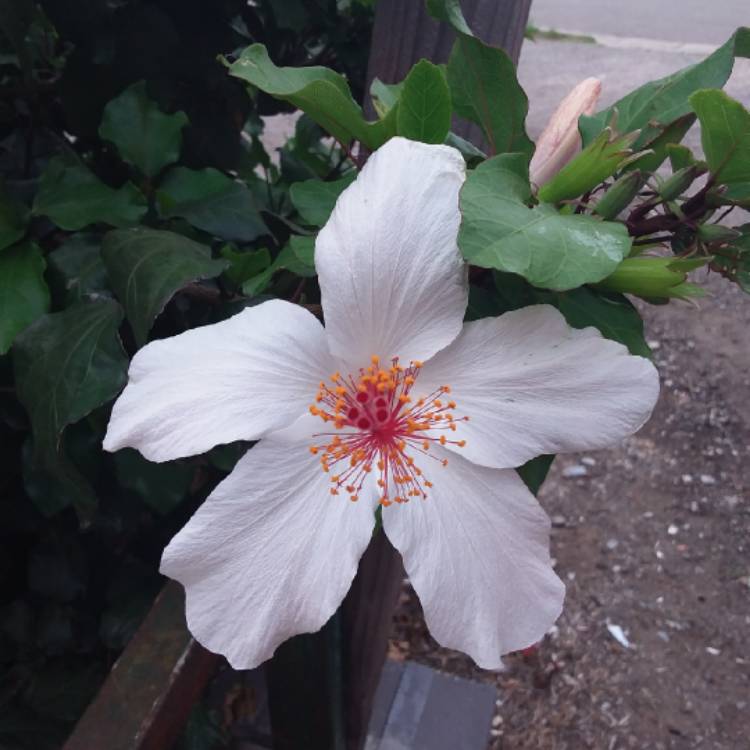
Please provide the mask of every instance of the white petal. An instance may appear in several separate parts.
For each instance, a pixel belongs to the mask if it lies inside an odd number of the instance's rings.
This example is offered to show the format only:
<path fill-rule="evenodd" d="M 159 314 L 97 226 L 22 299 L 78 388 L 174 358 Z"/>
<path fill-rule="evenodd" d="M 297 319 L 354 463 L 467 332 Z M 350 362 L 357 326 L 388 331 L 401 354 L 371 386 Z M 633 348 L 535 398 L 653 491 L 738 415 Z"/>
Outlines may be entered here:
<path fill-rule="evenodd" d="M 548 550 L 550 521 L 514 470 L 498 470 L 475 466 L 458 456 L 450 456 L 448 465 L 432 472 L 434 486 L 426 500 L 412 500 L 407 504 L 391 506 L 383 510 L 383 523 L 387 536 L 402 555 L 406 571 L 421 601 L 429 630 L 441 645 L 467 652 L 481 668 L 499 668 L 502 654 L 530 646 L 541 639 L 560 614 L 564 595 L 564 586 L 552 569 Z"/>
<path fill-rule="evenodd" d="M 217 444 L 256 439 L 268 431 L 284 427 L 300 416 L 314 399 L 319 381 L 330 376 L 332 361 L 328 353 L 323 328 L 314 316 L 300 306 L 275 300 L 249 308 L 224 322 L 190 330 L 175 337 L 152 342 L 138 352 L 131 363 L 128 385 L 114 406 L 104 443 L 105 450 L 114 451 L 126 446 L 136 448 L 147 458 L 154 461 L 164 461 L 204 452 Z"/>
<path fill-rule="evenodd" d="M 235 669 L 251 669 L 270 657 L 282 642 L 298 633 L 318 631 L 338 607 L 349 588 L 361 556 L 371 539 L 374 523 L 374 495 L 352 503 L 346 495 L 330 496 L 330 480 L 304 442 L 291 445 L 264 438 L 242 458 L 230 475 L 215 490 L 163 552 L 161 572 L 185 585 L 188 628 L 200 643 L 212 651 L 224 654 Z"/>
<path fill-rule="evenodd" d="M 454 436 L 468 441 L 460 453 L 475 463 L 498 468 L 516 467 L 537 455 L 604 448 L 637 431 L 649 417 L 660 392 L 657 370 L 646 358 L 630 355 L 624 346 L 602 337 L 595 328 L 571 329 L 556 308 L 541 304 L 466 324 L 458 339 L 423 366 L 415 393 L 428 392 L 439 385 L 450 385 L 457 416 L 468 415 L 471 421 L 461 423 Z"/>
<path fill-rule="evenodd" d="M 374 353 L 386 360 L 397 355 L 404 361 L 426 359 L 452 341 L 460 330 L 467 300 L 466 271 L 456 243 L 459 224 L 458 194 L 465 176 L 464 160 L 456 149 L 393 138 L 372 155 L 357 180 L 340 195 L 330 220 L 317 236 L 315 262 L 319 279 L 327 335 L 331 352 L 357 366 L 367 365 Z"/>

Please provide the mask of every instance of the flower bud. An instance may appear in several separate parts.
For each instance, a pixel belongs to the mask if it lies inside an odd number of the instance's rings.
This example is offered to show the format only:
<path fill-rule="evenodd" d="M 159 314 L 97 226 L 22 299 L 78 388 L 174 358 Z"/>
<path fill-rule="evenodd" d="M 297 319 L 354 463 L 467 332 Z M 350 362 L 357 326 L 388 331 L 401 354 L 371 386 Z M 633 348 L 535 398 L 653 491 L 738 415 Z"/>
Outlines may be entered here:
<path fill-rule="evenodd" d="M 576 86 L 560 103 L 547 124 L 536 144 L 536 149 L 530 164 L 530 178 L 533 183 L 542 185 L 558 172 L 575 154 L 580 149 L 581 140 L 578 130 L 578 119 L 583 114 L 592 115 L 601 92 L 601 82 L 595 78 L 587 78 Z"/>
<path fill-rule="evenodd" d="M 687 276 L 689 272 L 706 264 L 711 258 L 633 257 L 624 260 L 611 275 L 595 286 L 611 291 L 636 295 L 650 301 L 667 300 L 671 298 L 687 299 L 691 297 L 703 296 L 706 292 L 703 288 L 687 282 Z"/>
<path fill-rule="evenodd" d="M 705 242 L 729 242 L 742 236 L 742 233 L 736 229 L 716 224 L 703 224 L 698 229 L 698 235 L 701 240 Z"/>
<path fill-rule="evenodd" d="M 637 194 L 643 184 L 643 174 L 638 171 L 632 171 L 619 178 L 613 184 L 598 201 L 594 207 L 593 211 L 607 221 L 616 218 L 624 209 L 628 207 Z"/>
<path fill-rule="evenodd" d="M 676 199 L 685 192 L 700 174 L 700 168 L 696 165 L 692 165 L 678 170 L 671 176 L 662 182 L 658 189 L 660 197 L 665 201 L 672 201 Z"/>

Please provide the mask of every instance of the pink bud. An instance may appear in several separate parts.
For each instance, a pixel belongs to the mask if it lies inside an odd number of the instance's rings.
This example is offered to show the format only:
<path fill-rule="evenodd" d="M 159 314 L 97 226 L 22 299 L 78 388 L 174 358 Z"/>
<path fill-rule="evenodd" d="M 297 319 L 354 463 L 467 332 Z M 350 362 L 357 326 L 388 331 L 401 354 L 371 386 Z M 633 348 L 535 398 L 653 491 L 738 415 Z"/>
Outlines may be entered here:
<path fill-rule="evenodd" d="M 578 129 L 578 119 L 583 114 L 589 115 L 593 113 L 601 92 L 601 80 L 592 77 L 584 80 L 575 86 L 572 90 L 560 103 L 547 124 L 536 144 L 536 149 L 530 163 L 530 180 L 539 186 L 543 185 L 557 173 L 580 149 L 581 141 Z"/>

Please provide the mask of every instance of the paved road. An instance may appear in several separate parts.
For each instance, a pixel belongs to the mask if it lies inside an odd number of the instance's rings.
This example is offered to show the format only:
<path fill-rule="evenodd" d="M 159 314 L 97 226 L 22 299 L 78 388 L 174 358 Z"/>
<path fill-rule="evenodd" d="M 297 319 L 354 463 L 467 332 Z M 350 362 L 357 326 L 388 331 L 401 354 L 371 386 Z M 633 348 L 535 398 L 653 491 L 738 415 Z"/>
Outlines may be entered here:
<path fill-rule="evenodd" d="M 656 39 L 682 43 L 686 42 L 719 45 L 740 25 L 750 25 L 750 0 L 646 0 L 533 0 L 531 10 L 531 21 L 539 27 L 623 36 Z"/>

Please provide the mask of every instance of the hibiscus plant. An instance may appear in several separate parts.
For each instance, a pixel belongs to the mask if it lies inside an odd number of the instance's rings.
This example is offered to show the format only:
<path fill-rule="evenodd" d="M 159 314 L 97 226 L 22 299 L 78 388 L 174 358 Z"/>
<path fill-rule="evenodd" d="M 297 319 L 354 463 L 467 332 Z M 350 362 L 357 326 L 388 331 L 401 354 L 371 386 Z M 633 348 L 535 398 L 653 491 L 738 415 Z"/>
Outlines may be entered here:
<path fill-rule="evenodd" d="M 373 82 L 370 92 L 377 118 L 366 119 L 344 76 L 324 66 L 278 67 L 263 44 L 255 43 L 223 59 L 227 77 L 260 101 L 272 98 L 302 111 L 277 166 L 262 150 L 259 119 L 244 130 L 245 161 L 231 172 L 178 164 L 187 115 L 158 105 L 143 83 L 131 85 L 106 104 L 97 133 L 138 179 L 105 186 L 79 155 L 67 149 L 48 163 L 31 208 L 14 199 L 3 202 L 0 262 L 2 352 L 12 348 L 15 385 L 35 437 L 27 457 L 49 495 L 47 514 L 73 504 L 83 525 L 96 523 L 97 495 L 83 455 L 101 437 L 121 484 L 159 494 L 175 483 L 165 514 L 188 493 L 195 513 L 170 527 L 160 571 L 184 585 L 188 625 L 196 639 L 241 669 L 260 665 L 286 638 L 320 629 L 339 608 L 374 532 L 381 527 L 400 555 L 437 641 L 466 652 L 482 667 L 497 668 L 502 655 L 540 641 L 562 610 L 564 589 L 549 560 L 549 520 L 534 497 L 556 453 L 610 447 L 645 424 L 658 398 L 658 380 L 633 296 L 650 303 L 691 300 L 706 292 L 699 282 L 716 273 L 750 292 L 750 224 L 731 226 L 732 210 L 750 207 L 750 112 L 722 91 L 737 56 L 750 57 L 750 29 L 741 29 L 704 61 L 635 90 L 608 108 L 597 110 L 602 85 L 589 78 L 565 97 L 536 145 L 525 132 L 527 101 L 508 56 L 473 35 L 455 0 L 427 0 L 431 14 L 454 29 L 457 38 L 447 65 L 420 60 L 400 83 Z M 47 255 L 28 237 L 29 213 L 57 227 L 56 246 Z M 451 131 L 456 117 L 480 126 L 484 142 L 473 145 Z M 701 130 L 703 156 L 680 144 L 697 120 Z M 72 451 L 71 433 L 85 420 L 95 440 Z M 66 303 L 49 314 L 49 276 Z M 103 240 L 87 230 L 105 225 Z"/>

